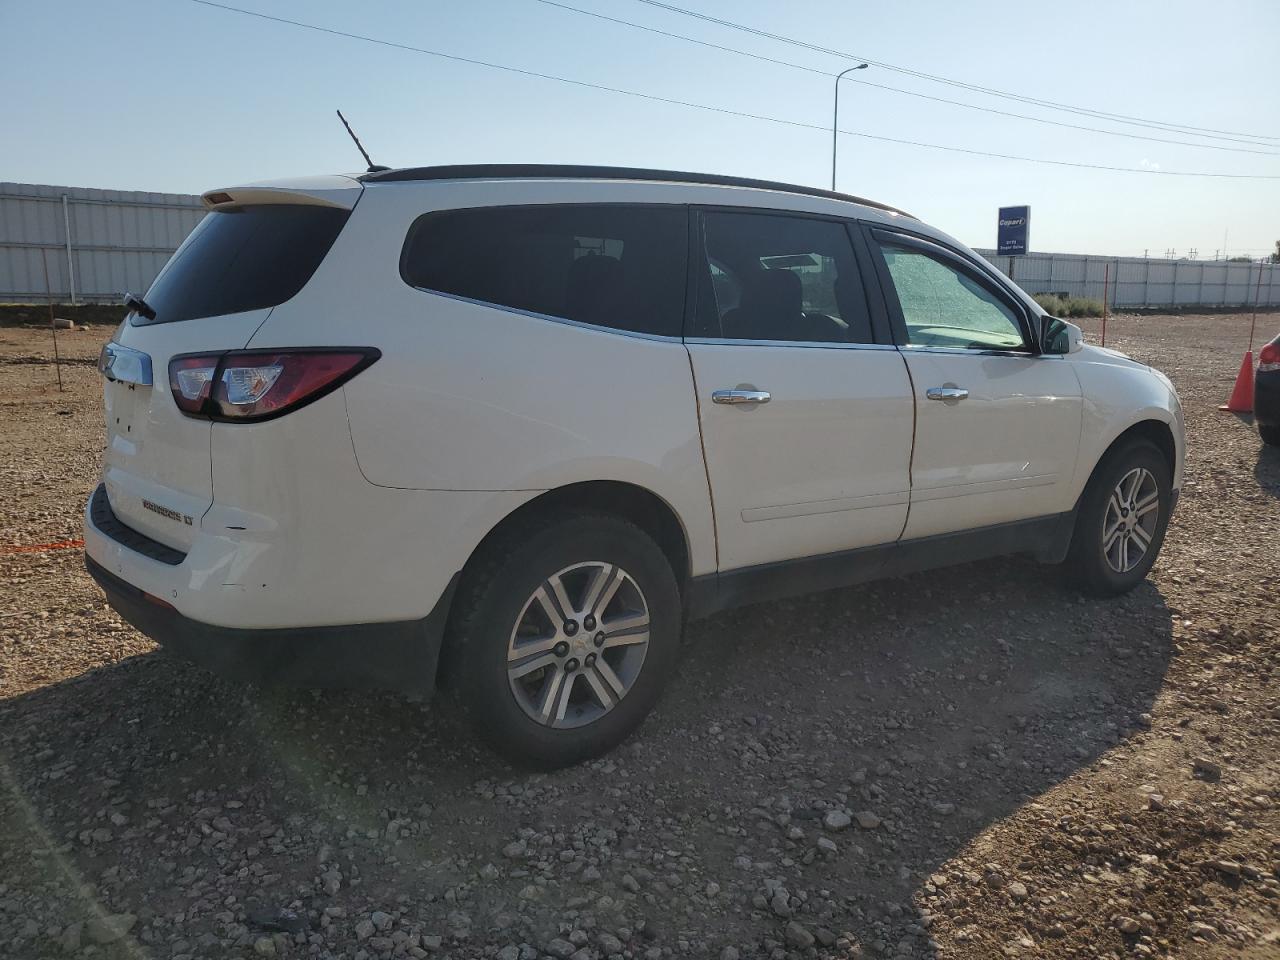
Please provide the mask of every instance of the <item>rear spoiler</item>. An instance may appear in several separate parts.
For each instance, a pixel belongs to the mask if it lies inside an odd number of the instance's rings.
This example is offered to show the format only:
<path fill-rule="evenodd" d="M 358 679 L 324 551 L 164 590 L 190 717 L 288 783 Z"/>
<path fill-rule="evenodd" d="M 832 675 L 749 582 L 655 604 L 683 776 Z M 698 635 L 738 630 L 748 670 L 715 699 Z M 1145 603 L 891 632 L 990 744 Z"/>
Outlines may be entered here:
<path fill-rule="evenodd" d="M 231 210 L 250 205 L 278 204 L 297 205 L 314 205 L 349 210 L 353 208 L 363 189 L 363 184 L 354 178 L 343 176 L 318 176 L 307 178 L 264 182 L 208 191 L 200 198 L 208 210 Z"/>

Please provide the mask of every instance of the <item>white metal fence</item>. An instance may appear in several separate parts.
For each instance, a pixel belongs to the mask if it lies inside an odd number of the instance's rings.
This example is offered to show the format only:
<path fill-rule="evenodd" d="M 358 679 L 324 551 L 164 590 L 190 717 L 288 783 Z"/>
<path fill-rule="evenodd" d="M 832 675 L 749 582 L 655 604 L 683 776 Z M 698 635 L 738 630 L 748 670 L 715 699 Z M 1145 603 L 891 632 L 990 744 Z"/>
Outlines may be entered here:
<path fill-rule="evenodd" d="M 205 214 L 198 196 L 10 183 L 0 183 L 0 302 L 40 302 L 46 298 L 44 271 L 47 261 L 50 293 L 58 302 L 118 302 L 126 291 L 145 292 L 165 261 Z M 1280 305 L 1280 265 L 1037 253 L 1011 259 L 984 248 L 978 252 L 1030 293 L 1060 293 L 1103 300 L 1104 290 L 1112 307 L 1238 306 L 1254 304 L 1255 293 L 1261 305 Z"/>
<path fill-rule="evenodd" d="M 1000 256 L 988 248 L 976 251 L 1030 293 L 1059 293 L 1103 301 L 1104 295 L 1114 309 L 1156 307 L 1252 305 L 1256 301 L 1261 305 L 1280 305 L 1280 265 L 1243 262 L 1157 259 L 1050 253 L 1034 253 L 1018 257 Z"/>
<path fill-rule="evenodd" d="M 48 270 L 48 289 L 59 303 L 118 302 L 126 291 L 144 292 L 175 249 L 205 214 L 198 196 L 11 183 L 0 183 L 0 302 L 42 302 L 46 299 L 45 264 Z"/>

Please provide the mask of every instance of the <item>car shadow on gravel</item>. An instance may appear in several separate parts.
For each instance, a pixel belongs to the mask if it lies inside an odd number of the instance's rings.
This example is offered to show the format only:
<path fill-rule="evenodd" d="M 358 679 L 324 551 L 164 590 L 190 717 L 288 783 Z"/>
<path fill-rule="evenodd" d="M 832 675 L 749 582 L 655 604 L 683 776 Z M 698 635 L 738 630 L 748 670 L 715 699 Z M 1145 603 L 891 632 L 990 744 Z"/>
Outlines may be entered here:
<path fill-rule="evenodd" d="M 940 867 L 996 823 L 1087 766 L 1144 726 L 1172 655 L 1172 614 L 1150 581 L 1121 599 L 1089 602 L 1059 583 L 1057 571 L 1012 558 L 740 610 L 690 625 L 683 664 L 655 714 L 632 740 L 602 760 L 545 776 L 517 771 L 475 746 L 452 711 L 387 695 L 265 691 L 228 684 L 157 651 L 0 703 L 0 822 L 11 841 L 0 863 L 10 899 L 39 895 L 48 912 L 36 931 L 9 930 L 0 912 L 0 943 L 29 934 L 32 949 L 94 909 L 135 914 L 150 943 L 186 942 L 197 955 L 254 945 L 245 903 L 296 904 L 331 944 L 357 943 L 354 923 L 375 910 L 392 911 L 397 926 L 471 945 L 546 941 L 583 922 L 634 934 L 640 947 L 689 945 L 695 956 L 716 956 L 725 944 L 769 953 L 793 920 L 817 939 L 819 955 L 846 955 L 824 940 L 846 932 L 870 949 L 930 957 L 929 922 L 916 903 Z"/>

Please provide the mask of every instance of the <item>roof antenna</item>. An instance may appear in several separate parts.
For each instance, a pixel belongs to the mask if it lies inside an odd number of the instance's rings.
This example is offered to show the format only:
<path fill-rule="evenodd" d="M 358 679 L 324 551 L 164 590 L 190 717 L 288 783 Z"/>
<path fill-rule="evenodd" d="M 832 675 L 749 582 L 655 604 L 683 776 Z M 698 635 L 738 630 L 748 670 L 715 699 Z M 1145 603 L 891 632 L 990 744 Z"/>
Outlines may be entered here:
<path fill-rule="evenodd" d="M 369 155 L 352 129 L 350 125 L 339 109 L 336 113 L 342 122 L 348 133 L 362 155 L 367 164 L 367 172 L 374 173 L 389 170 L 388 166 L 377 165 L 373 163 Z"/>

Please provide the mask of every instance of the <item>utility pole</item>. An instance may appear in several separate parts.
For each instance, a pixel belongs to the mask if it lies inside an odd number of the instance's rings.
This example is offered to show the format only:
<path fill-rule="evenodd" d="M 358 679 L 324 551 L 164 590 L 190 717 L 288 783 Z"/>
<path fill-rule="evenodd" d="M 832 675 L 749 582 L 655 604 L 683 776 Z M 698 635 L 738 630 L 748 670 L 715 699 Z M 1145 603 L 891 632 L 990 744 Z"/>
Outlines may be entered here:
<path fill-rule="evenodd" d="M 836 188 L 838 132 L 838 116 L 839 84 L 841 80 L 847 73 L 858 70 L 866 69 L 869 65 L 865 62 L 846 69 L 836 76 L 834 88 L 832 132 L 832 153 L 831 186 L 833 192 Z"/>

